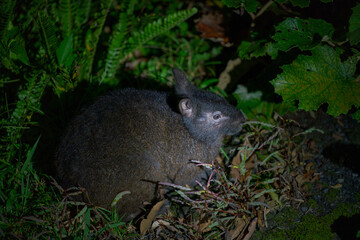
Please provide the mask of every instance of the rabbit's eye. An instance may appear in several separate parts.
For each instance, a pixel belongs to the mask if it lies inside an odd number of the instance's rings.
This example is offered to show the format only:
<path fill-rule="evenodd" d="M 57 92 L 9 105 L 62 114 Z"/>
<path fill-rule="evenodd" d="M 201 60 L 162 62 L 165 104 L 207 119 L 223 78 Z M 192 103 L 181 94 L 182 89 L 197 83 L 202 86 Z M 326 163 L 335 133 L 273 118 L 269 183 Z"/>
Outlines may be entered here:
<path fill-rule="evenodd" d="M 221 117 L 221 115 L 219 114 L 215 114 L 214 116 L 213 114 L 213 119 L 216 120 L 220 119 Z"/>

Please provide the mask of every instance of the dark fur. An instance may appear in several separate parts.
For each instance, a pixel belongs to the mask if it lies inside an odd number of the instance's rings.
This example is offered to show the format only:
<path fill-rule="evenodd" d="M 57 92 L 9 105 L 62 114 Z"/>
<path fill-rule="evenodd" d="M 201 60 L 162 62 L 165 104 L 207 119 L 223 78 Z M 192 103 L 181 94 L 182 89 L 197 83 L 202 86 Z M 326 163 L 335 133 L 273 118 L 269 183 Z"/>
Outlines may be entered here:
<path fill-rule="evenodd" d="M 101 206 L 108 207 L 116 195 L 123 191 L 128 190 L 132 193 L 124 196 L 118 203 L 119 213 L 127 213 L 129 219 L 138 214 L 142 201 L 151 201 L 154 196 L 154 184 L 140 180 L 163 181 L 172 182 L 180 185 L 191 184 L 203 171 L 188 160 L 197 160 L 203 162 L 210 162 L 216 158 L 224 136 L 238 133 L 244 120 L 244 116 L 222 98 L 212 93 L 199 90 L 188 82 L 184 74 L 179 70 L 173 69 L 176 81 L 176 91 L 180 99 L 180 113 L 168 104 L 173 100 L 166 93 L 142 90 L 128 89 L 113 92 L 100 98 L 72 121 L 59 147 L 56 158 L 60 182 L 66 187 L 79 185 L 87 189 L 92 202 Z M 219 111 L 224 115 L 222 121 L 215 122 L 211 114 L 210 119 L 204 117 L 205 113 Z M 229 119 L 224 120 L 228 115 Z"/>

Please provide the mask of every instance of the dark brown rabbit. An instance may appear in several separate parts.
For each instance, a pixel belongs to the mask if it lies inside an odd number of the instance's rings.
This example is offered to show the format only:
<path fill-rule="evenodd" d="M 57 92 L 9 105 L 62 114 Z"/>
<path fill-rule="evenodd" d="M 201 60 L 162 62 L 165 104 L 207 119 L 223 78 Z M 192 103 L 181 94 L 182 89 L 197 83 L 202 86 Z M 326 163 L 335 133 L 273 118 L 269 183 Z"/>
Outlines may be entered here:
<path fill-rule="evenodd" d="M 209 163 L 216 158 L 225 135 L 233 135 L 239 133 L 245 118 L 243 114 L 232 106 L 224 99 L 216 94 L 200 90 L 190 83 L 183 72 L 178 69 L 173 69 L 176 82 L 176 97 L 163 92 L 129 89 L 115 91 L 98 99 L 94 104 L 87 108 L 71 122 L 64 137 L 61 142 L 56 157 L 59 180 L 64 187 L 81 186 L 87 189 L 92 202 L 100 206 L 108 207 L 118 193 L 130 190 L 131 194 L 124 195 L 117 204 L 120 214 L 127 214 L 126 219 L 131 219 L 139 213 L 143 201 L 150 201 L 154 198 L 155 184 L 142 179 L 149 180 L 153 182 L 165 181 L 181 185 L 191 184 L 202 175 L 203 169 L 188 161 L 193 160 Z"/>

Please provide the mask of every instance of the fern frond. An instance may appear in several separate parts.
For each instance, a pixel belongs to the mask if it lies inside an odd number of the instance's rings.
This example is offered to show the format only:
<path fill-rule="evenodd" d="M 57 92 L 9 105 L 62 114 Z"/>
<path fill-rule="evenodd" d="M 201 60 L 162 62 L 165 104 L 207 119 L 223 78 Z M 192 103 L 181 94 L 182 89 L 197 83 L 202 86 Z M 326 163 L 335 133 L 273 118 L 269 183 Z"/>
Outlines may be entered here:
<path fill-rule="evenodd" d="M 16 3 L 16 1 L 9 0 L 7 1 L 0 1 L 0 40 L 4 40 L 7 34 L 6 34 L 9 23 L 11 21 L 11 17 L 13 14 L 13 10 Z"/>
<path fill-rule="evenodd" d="M 79 7 L 79 9 L 81 9 L 81 11 L 79 11 L 79 13 L 74 16 L 75 18 L 75 23 L 78 27 L 79 26 L 87 22 L 89 18 L 91 7 L 92 4 L 90 3 L 93 1 L 89 0 L 83 0 L 85 1 L 81 1 L 81 3 Z"/>
<path fill-rule="evenodd" d="M 62 28 L 63 36 L 64 38 L 70 34 L 73 28 L 73 21 L 74 11 L 73 7 L 76 8 L 76 3 L 70 0 L 60 0 L 59 3 L 59 12 L 61 24 L 61 30 Z"/>
<path fill-rule="evenodd" d="M 91 75 L 93 66 L 94 58 L 98 42 L 100 38 L 100 35 L 103 29 L 104 24 L 112 2 L 112 0 L 101 1 L 100 12 L 95 14 L 95 20 L 90 27 L 90 29 L 87 34 L 85 40 L 85 50 L 83 54 L 81 65 L 80 74 L 80 80 L 87 79 L 91 79 Z"/>
<path fill-rule="evenodd" d="M 25 48 L 18 40 L 12 39 L 9 44 L 9 48 L 13 56 L 13 58 L 20 60 L 20 61 L 29 66 L 30 64 L 26 49 Z"/>
<path fill-rule="evenodd" d="M 117 68 L 119 64 L 124 57 L 135 49 L 141 46 L 148 41 L 165 32 L 177 25 L 181 23 L 192 16 L 197 13 L 197 8 L 193 8 L 189 10 L 184 10 L 171 14 L 166 17 L 162 19 L 161 18 L 153 22 L 148 24 L 143 30 L 139 32 L 135 32 L 128 40 L 126 45 L 123 42 L 112 42 L 112 49 L 109 48 L 108 56 L 106 60 L 105 70 L 104 71 L 100 82 L 108 82 L 114 77 Z M 125 48 L 122 46 L 127 46 Z"/>
<path fill-rule="evenodd" d="M 52 64 L 56 66 L 56 60 L 55 62 L 56 56 L 56 50 L 59 44 L 58 45 L 58 40 L 56 36 L 55 23 L 51 21 L 49 17 L 44 14 L 39 12 L 38 14 L 37 21 L 39 26 L 41 30 L 42 36 L 45 46 L 46 51 L 49 57 Z"/>
<path fill-rule="evenodd" d="M 189 10 L 183 10 L 175 13 L 168 16 L 163 19 L 159 19 L 147 25 L 144 30 L 139 32 L 135 32 L 129 40 L 129 48 L 126 50 L 125 55 L 131 52 L 136 48 L 142 45 L 148 41 L 161 34 L 167 31 L 177 25 L 183 22 L 198 12 L 196 8 L 193 8 Z"/>
<path fill-rule="evenodd" d="M 26 88 L 18 92 L 18 100 L 16 104 L 16 107 L 12 113 L 7 127 L 8 149 L 8 160 L 13 157 L 12 155 L 15 151 L 16 145 L 21 137 L 23 128 L 25 127 L 27 122 L 30 122 L 32 115 L 36 112 L 41 112 L 40 110 L 41 98 L 48 83 L 50 78 L 45 72 L 35 72 L 37 73 L 25 74 L 24 76 L 27 81 Z"/>
<path fill-rule="evenodd" d="M 104 79 L 108 77 L 109 72 L 111 77 L 116 71 L 117 65 L 121 58 L 121 53 L 123 50 L 125 45 L 124 41 L 126 33 L 128 32 L 129 22 L 128 18 L 133 12 L 135 1 L 133 0 L 127 0 L 129 1 L 124 1 L 122 5 L 122 9 L 126 9 L 126 11 L 122 11 L 119 18 L 119 22 L 115 28 L 113 32 L 113 36 L 112 36 L 107 55 L 105 65 L 105 70 L 102 75 L 100 82 L 104 81 Z"/>

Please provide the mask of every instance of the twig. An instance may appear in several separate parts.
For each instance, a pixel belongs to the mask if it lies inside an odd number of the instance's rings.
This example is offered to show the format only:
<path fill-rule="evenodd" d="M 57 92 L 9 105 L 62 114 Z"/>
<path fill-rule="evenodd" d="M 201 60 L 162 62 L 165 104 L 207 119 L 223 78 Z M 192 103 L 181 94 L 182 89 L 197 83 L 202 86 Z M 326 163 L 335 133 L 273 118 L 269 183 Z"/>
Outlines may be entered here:
<path fill-rule="evenodd" d="M 263 14 L 267 9 L 268 8 L 272 5 L 273 1 L 274 0 L 271 0 L 267 2 L 260 10 L 256 15 L 255 18 L 257 18 Z"/>

